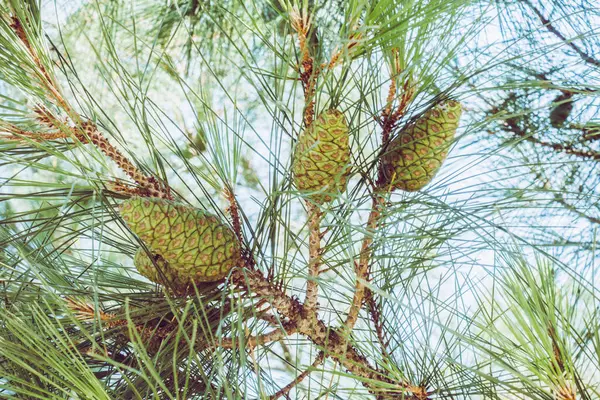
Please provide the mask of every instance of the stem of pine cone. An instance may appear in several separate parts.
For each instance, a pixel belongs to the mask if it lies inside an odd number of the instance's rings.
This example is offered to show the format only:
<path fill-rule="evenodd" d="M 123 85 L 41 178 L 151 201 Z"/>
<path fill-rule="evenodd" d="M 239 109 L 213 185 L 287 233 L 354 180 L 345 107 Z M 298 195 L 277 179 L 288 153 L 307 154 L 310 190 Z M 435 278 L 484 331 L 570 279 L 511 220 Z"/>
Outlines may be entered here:
<path fill-rule="evenodd" d="M 375 193 L 373 199 L 372 208 L 367 223 L 365 236 L 362 243 L 359 261 L 356 265 L 355 271 L 356 277 L 354 296 L 345 324 L 348 334 L 352 331 L 357 321 L 359 312 L 362 307 L 366 287 L 364 283 L 368 280 L 369 272 L 369 268 L 371 260 L 373 236 L 376 232 L 381 216 L 382 208 L 385 202 L 383 197 L 379 193 Z"/>
<path fill-rule="evenodd" d="M 318 284 L 317 280 L 319 275 L 321 262 L 321 238 L 320 223 L 323 215 L 318 206 L 307 201 L 308 213 L 309 237 L 309 261 L 308 265 L 309 273 L 309 278 L 307 282 L 307 287 L 304 305 L 305 311 L 310 314 L 317 312 L 318 288 Z"/>
<path fill-rule="evenodd" d="M 373 201 L 371 211 L 367 223 L 366 232 L 361 249 L 360 258 L 355 270 L 356 276 L 355 290 L 353 300 L 344 325 L 350 334 L 357 321 L 359 312 L 362 307 L 366 289 L 365 282 L 369 280 L 372 249 L 373 236 L 379 225 L 383 207 L 385 202 L 382 191 L 385 186 L 385 179 L 380 157 L 378 165 L 378 173 L 377 186 L 373 196 Z M 385 151 L 390 140 L 391 133 L 397 122 L 403 115 L 414 95 L 414 91 L 408 78 L 403 84 L 403 90 L 398 107 L 392 113 L 392 106 L 396 93 L 396 76 L 401 72 L 399 61 L 396 61 L 390 81 L 390 86 L 385 108 L 382 112 L 382 141 L 380 155 Z"/>

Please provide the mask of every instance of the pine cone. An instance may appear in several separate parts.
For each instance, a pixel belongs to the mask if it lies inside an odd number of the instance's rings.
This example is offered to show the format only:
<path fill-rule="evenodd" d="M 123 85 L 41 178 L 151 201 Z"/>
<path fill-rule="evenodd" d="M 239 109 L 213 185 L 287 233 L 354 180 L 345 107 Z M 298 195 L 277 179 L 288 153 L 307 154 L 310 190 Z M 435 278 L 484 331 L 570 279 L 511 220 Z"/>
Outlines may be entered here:
<path fill-rule="evenodd" d="M 554 128 L 561 128 L 569 117 L 573 109 L 574 105 L 572 97 L 573 97 L 573 93 L 567 92 L 563 93 L 556 97 L 553 103 L 555 105 L 551 111 L 549 117 L 551 124 Z"/>
<path fill-rule="evenodd" d="M 139 248 L 134 257 L 134 264 L 139 273 L 151 281 L 160 284 L 169 286 L 179 291 L 183 291 L 192 284 L 192 283 L 188 276 L 180 276 L 179 269 L 173 268 L 165 261 L 163 257 L 156 255 L 149 256 L 143 248 Z"/>
<path fill-rule="evenodd" d="M 120 214 L 131 230 L 143 240 L 151 251 L 165 259 L 163 274 L 168 278 L 176 279 L 179 283 L 215 281 L 224 278 L 228 272 L 240 259 L 240 246 L 233 231 L 214 216 L 204 211 L 162 199 L 133 197 L 120 205 Z M 146 271 L 151 276 L 153 276 L 144 260 L 141 272 Z"/>
<path fill-rule="evenodd" d="M 305 131 L 300 134 L 294 155 L 293 173 L 296 187 L 302 192 L 309 192 L 311 197 L 318 202 L 329 202 L 340 192 L 345 190 L 347 183 L 347 176 L 349 169 L 350 150 L 349 145 L 349 128 L 344 116 L 339 110 L 328 110 L 321 114 L 317 118 Z"/>
<path fill-rule="evenodd" d="M 448 148 L 454 137 L 462 111 L 461 103 L 450 100 L 436 106 L 428 111 L 413 124 L 401 131 L 399 135 L 390 142 L 385 153 L 382 157 L 382 172 L 383 182 L 385 186 L 391 185 L 393 189 L 399 189 L 411 192 L 420 190 L 430 182 L 439 170 L 447 155 Z"/>

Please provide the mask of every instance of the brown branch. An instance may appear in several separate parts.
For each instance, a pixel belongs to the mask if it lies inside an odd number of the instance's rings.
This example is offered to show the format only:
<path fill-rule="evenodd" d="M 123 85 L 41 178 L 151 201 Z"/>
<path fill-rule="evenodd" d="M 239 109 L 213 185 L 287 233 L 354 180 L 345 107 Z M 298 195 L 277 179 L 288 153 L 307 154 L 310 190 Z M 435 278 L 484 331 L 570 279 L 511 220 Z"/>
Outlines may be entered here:
<path fill-rule="evenodd" d="M 329 328 L 325 323 L 314 316 L 308 316 L 301 303 L 297 300 L 288 296 L 264 278 L 261 272 L 244 269 L 237 269 L 232 272 L 231 277 L 233 283 L 266 300 L 282 315 L 288 318 L 295 326 L 297 332 L 307 337 L 324 351 L 325 355 L 340 363 L 346 370 L 362 380 L 364 386 L 372 393 L 376 395 L 381 395 L 422 392 L 422 388 L 416 387 L 405 382 L 395 382 L 386 376 L 385 372 L 381 371 L 375 367 L 350 344 L 344 335 L 345 330 Z M 377 387 L 376 382 L 383 382 L 394 386 L 393 390 L 385 391 Z"/>
<path fill-rule="evenodd" d="M 62 95 L 55 80 L 48 71 L 41 61 L 39 56 L 33 47 L 20 20 L 15 16 L 13 16 L 11 27 L 17 36 L 26 48 L 33 60 L 42 78 L 41 83 L 49 92 L 59 107 L 65 110 L 70 117 L 75 121 L 80 121 L 80 117 L 69 105 Z"/>
<path fill-rule="evenodd" d="M 388 343 L 385 339 L 384 335 L 383 326 L 380 317 L 380 312 L 374 298 L 373 293 L 370 289 L 367 289 L 365 295 L 365 301 L 368 306 L 370 315 L 372 320 L 375 327 L 377 338 L 380 344 L 382 356 L 386 359 L 391 359 L 390 355 L 387 349 Z"/>
<path fill-rule="evenodd" d="M 553 25 L 551 21 L 544 16 L 539 9 L 534 6 L 529 0 L 520 0 L 524 3 L 535 13 L 538 18 L 542 23 L 546 29 L 557 37 L 576 52 L 585 62 L 592 65 L 596 67 L 600 67 L 600 61 L 592 57 L 581 49 L 577 45 L 567 38 Z"/>
<path fill-rule="evenodd" d="M 169 188 L 162 185 L 155 177 L 145 175 L 117 149 L 109 143 L 107 139 L 100 133 L 97 127 L 93 122 L 84 120 L 68 103 L 63 97 L 55 80 L 44 66 L 39 56 L 29 40 L 21 21 L 13 16 L 11 26 L 16 35 L 27 49 L 43 78 L 42 83 L 58 105 L 71 119 L 75 125 L 70 132 L 76 139 L 83 143 L 91 142 L 110 158 L 143 189 L 140 194 L 148 196 L 172 199 Z M 60 132 L 49 133 L 39 136 L 36 140 L 51 140 L 70 136 L 59 131 L 64 131 L 65 126 L 56 125 L 57 121 L 50 112 L 37 106 L 34 110 L 42 124 L 53 126 Z"/>
<path fill-rule="evenodd" d="M 378 175 L 371 211 L 367 223 L 365 236 L 362 243 L 359 262 L 355 266 L 356 279 L 353 300 L 344 325 L 349 335 L 358 320 L 358 315 L 362 307 L 366 289 L 365 282 L 369 280 L 373 236 L 379 224 L 384 203 L 383 192 L 385 185 L 385 179 L 381 156 L 386 150 L 391 138 L 391 134 L 397 122 L 404 114 L 414 95 L 415 91 L 410 79 L 406 78 L 402 86 L 402 92 L 397 109 L 392 113 L 392 105 L 396 95 L 396 78 L 402 71 L 402 66 L 400 62 L 398 52 L 393 51 L 394 59 L 390 80 L 390 86 L 386 102 L 386 106 L 382 112 L 381 122 L 382 130 L 382 140 L 378 165 Z"/>
<path fill-rule="evenodd" d="M 24 142 L 28 140 L 32 140 L 37 142 L 65 139 L 70 137 L 62 132 L 35 132 L 23 130 L 15 125 L 3 122 L 0 122 L 0 138 L 11 141 Z"/>
<path fill-rule="evenodd" d="M 303 117 L 305 127 L 308 127 L 314 119 L 314 113 L 315 101 L 314 99 L 317 80 L 319 73 L 319 68 L 315 68 L 315 63 L 313 58 L 310 53 L 310 47 L 307 39 L 311 24 L 311 19 L 306 10 L 301 11 L 295 6 L 290 14 L 292 28 L 297 31 L 301 58 L 301 69 L 300 78 L 303 87 L 305 100 L 305 107 Z"/>
<path fill-rule="evenodd" d="M 296 330 L 293 324 L 289 322 L 285 323 L 279 328 L 265 334 L 250 336 L 245 338 L 245 345 L 252 349 L 260 345 L 280 340 L 296 332 Z M 235 340 L 232 338 L 225 338 L 214 345 L 216 346 L 230 349 L 239 346 L 241 340 Z"/>
<path fill-rule="evenodd" d="M 504 120 L 502 128 L 506 131 L 510 132 L 519 137 L 523 138 L 524 140 L 537 145 L 551 149 L 556 152 L 560 152 L 578 157 L 595 161 L 600 161 L 600 153 L 595 151 L 578 149 L 571 144 L 555 143 L 546 141 L 536 138 L 529 134 L 526 130 L 521 128 L 518 124 L 518 120 L 515 118 L 508 118 Z M 493 109 L 492 114 L 497 114 L 501 111 L 498 109 Z"/>
<path fill-rule="evenodd" d="M 304 303 L 304 308 L 307 313 L 314 313 L 317 311 L 318 289 L 318 284 L 317 280 L 320 272 L 321 258 L 322 253 L 321 244 L 321 238 L 320 223 L 323 215 L 318 206 L 310 202 L 307 202 L 308 214 L 309 242 L 309 261 L 308 265 L 309 273 L 309 278 L 307 281 L 307 286 L 306 295 Z"/>
<path fill-rule="evenodd" d="M 241 224 L 241 220 L 239 214 L 239 210 L 235 196 L 229 188 L 224 188 L 224 194 L 226 198 L 229 203 L 229 207 L 227 209 L 231 217 L 234 232 L 237 238 L 240 243 L 244 243 L 242 232 Z"/>
<path fill-rule="evenodd" d="M 168 187 L 163 186 L 155 177 L 143 174 L 142 172 L 101 134 L 96 125 L 90 121 L 86 121 L 81 124 L 80 129 L 85 133 L 82 139 L 80 131 L 76 130 L 75 135 L 83 142 L 84 140 L 92 143 L 111 159 L 130 177 L 143 189 L 143 194 L 152 197 L 156 197 L 170 199 L 172 198 Z"/>
<path fill-rule="evenodd" d="M 307 10 L 300 10 L 295 6 L 290 14 L 292 28 L 297 32 L 301 57 L 302 70 L 300 76 L 304 92 L 305 102 L 305 106 L 303 118 L 305 129 L 311 125 L 314 119 L 314 110 L 315 102 L 314 98 L 317 79 L 319 72 L 318 68 L 315 69 L 315 62 L 311 55 L 307 37 L 311 23 Z M 318 295 L 318 285 L 317 278 L 319 274 L 321 255 L 321 249 L 320 245 L 321 239 L 320 224 L 322 217 L 322 213 L 317 205 L 307 202 L 308 216 L 309 240 L 309 262 L 308 267 L 309 277 L 307 284 L 306 296 L 304 306 L 307 313 L 311 314 L 316 312 Z"/>
<path fill-rule="evenodd" d="M 348 333 L 353 329 L 357 321 L 359 312 L 362 307 L 366 287 L 364 282 L 368 279 L 372 250 L 373 236 L 378 226 L 381 217 L 381 213 L 384 203 L 384 199 L 378 192 L 374 195 L 372 207 L 367 223 L 365 236 L 362 243 L 359 262 L 354 265 L 356 265 L 355 272 L 356 276 L 355 289 L 352 303 L 345 322 L 345 326 Z"/>
<path fill-rule="evenodd" d="M 392 53 L 394 58 L 390 78 L 390 85 L 386 101 L 386 105 L 379 120 L 382 131 L 381 137 L 382 137 L 378 163 L 379 167 L 378 172 L 377 185 L 381 186 L 385 184 L 384 170 L 382 166 L 382 156 L 386 151 L 390 140 L 391 134 L 397 123 L 404 115 L 408 106 L 415 94 L 415 89 L 411 79 L 407 76 L 402 85 L 402 91 L 397 108 L 393 111 L 393 103 L 397 96 L 397 78 L 402 72 L 402 66 L 399 57 L 398 51 L 394 49 Z"/>
<path fill-rule="evenodd" d="M 321 351 L 315 360 L 309 368 L 304 371 L 299 375 L 291 382 L 283 388 L 274 394 L 269 397 L 270 400 L 275 400 L 282 396 L 287 395 L 290 391 L 293 388 L 300 383 L 309 375 L 311 371 L 317 367 L 323 362 L 324 358 L 324 352 Z"/>

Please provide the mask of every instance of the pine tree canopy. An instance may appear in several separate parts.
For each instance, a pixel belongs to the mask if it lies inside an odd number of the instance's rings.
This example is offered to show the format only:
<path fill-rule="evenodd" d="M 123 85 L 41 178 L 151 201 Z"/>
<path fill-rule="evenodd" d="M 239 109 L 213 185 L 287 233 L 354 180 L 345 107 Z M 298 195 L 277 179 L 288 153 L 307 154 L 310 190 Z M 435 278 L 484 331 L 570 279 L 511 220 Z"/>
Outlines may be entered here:
<path fill-rule="evenodd" d="M 600 3 L 591 0 L 0 0 L 0 399 L 155 399 L 600 400 Z"/>

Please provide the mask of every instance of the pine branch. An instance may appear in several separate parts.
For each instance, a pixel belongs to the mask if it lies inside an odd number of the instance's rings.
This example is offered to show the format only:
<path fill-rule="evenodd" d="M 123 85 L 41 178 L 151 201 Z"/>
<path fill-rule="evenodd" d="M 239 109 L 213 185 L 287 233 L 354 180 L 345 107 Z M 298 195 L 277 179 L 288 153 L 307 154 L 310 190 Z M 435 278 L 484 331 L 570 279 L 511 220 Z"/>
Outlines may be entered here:
<path fill-rule="evenodd" d="M 270 400 L 276 400 L 281 397 L 287 395 L 293 388 L 299 384 L 309 375 L 312 370 L 316 368 L 323 362 L 325 353 L 321 350 L 315 360 L 309 368 L 304 371 L 299 375 L 291 382 L 283 388 L 274 394 L 269 397 Z"/>
<path fill-rule="evenodd" d="M 322 235 L 320 229 L 320 225 L 323 215 L 318 206 L 307 200 L 309 237 L 309 264 L 308 262 L 309 277 L 307 281 L 307 286 L 304 306 L 307 313 L 311 314 L 317 312 L 318 288 L 318 279 L 320 271 L 322 253 L 321 244 Z"/>
<path fill-rule="evenodd" d="M 359 261 L 356 265 L 355 271 L 356 279 L 353 299 L 345 322 L 345 326 L 348 332 L 351 332 L 357 322 L 359 313 L 363 304 L 363 300 L 366 288 L 365 282 L 368 278 L 371 259 L 372 249 L 373 237 L 377 230 L 382 214 L 382 209 L 385 203 L 384 199 L 380 194 L 376 193 L 373 198 L 371 211 L 367 222 L 366 231 L 362 244 Z"/>
<path fill-rule="evenodd" d="M 261 346 L 274 341 L 279 341 L 296 332 L 294 324 L 290 322 L 284 322 L 281 328 L 276 329 L 268 333 L 255 336 L 245 337 L 243 345 L 250 351 L 256 347 Z M 215 344 L 218 346 L 225 348 L 234 348 L 241 347 L 242 345 L 239 340 L 228 338 L 226 338 Z"/>
<path fill-rule="evenodd" d="M 373 195 L 371 211 L 366 224 L 366 231 L 361 248 L 359 261 L 355 266 L 356 280 L 353 299 L 345 323 L 346 328 L 350 333 L 357 322 L 359 313 L 362 307 L 366 289 L 365 282 L 369 280 L 373 237 L 378 228 L 385 203 L 385 179 L 381 155 L 378 162 L 378 171 L 377 186 Z M 379 155 L 384 154 L 390 141 L 390 135 L 397 122 L 403 115 L 415 93 L 408 77 L 402 84 L 403 91 L 397 108 L 393 112 L 392 105 L 396 97 L 396 78 L 402 71 L 402 66 L 398 57 L 398 52 L 393 50 L 394 60 L 386 104 L 381 116 L 382 137 Z"/>
<path fill-rule="evenodd" d="M 42 62 L 42 57 L 37 53 L 36 48 L 31 42 L 21 22 L 17 17 L 13 15 L 11 26 L 18 39 L 22 42 L 42 77 L 41 83 L 55 104 L 67 114 L 75 126 L 68 128 L 63 122 L 57 125 L 58 119 L 54 118 L 50 111 L 41 106 L 37 106 L 34 110 L 38 115 L 41 122 L 56 130 L 55 133 L 48 134 L 48 136 L 40 135 L 36 140 L 53 140 L 59 138 L 73 138 L 83 143 L 92 143 L 103 153 L 110 158 L 141 187 L 140 195 L 172 199 L 169 188 L 162 185 L 155 177 L 145 175 L 100 133 L 95 123 L 86 120 L 70 106 L 63 96 L 55 79 Z M 34 137 L 26 132 L 20 132 L 30 138 Z M 69 132 L 61 135 L 60 130 Z"/>
<path fill-rule="evenodd" d="M 378 341 L 380 345 L 382 357 L 385 359 L 391 360 L 390 352 L 388 350 L 389 342 L 385 339 L 384 334 L 383 322 L 381 321 L 381 317 L 380 310 L 375 300 L 372 290 L 368 289 L 367 288 L 365 296 L 365 301 L 368 307 L 371 318 L 374 325 Z"/>
<path fill-rule="evenodd" d="M 600 67 L 600 60 L 594 58 L 581 49 L 573 41 L 568 39 L 553 25 L 551 21 L 544 16 L 539 9 L 532 4 L 529 0 L 520 0 L 524 3 L 535 13 L 538 18 L 542 23 L 546 29 L 557 37 L 568 46 L 574 50 L 585 62 L 596 67 Z"/>
<path fill-rule="evenodd" d="M 306 129 L 314 122 L 315 92 L 319 71 L 319 69 L 314 69 L 315 61 L 311 54 L 307 38 L 311 27 L 311 16 L 306 8 L 300 10 L 295 6 L 290 13 L 290 18 L 291 26 L 298 35 L 298 39 L 301 58 L 301 71 L 300 78 L 304 92 L 305 106 L 303 115 L 304 123 L 304 128 Z M 318 291 L 318 278 L 321 261 L 321 238 L 320 225 L 322 218 L 322 213 L 317 205 L 307 201 L 309 237 L 309 260 L 308 269 L 309 277 L 307 281 L 306 297 L 304 304 L 306 312 L 311 314 L 317 312 Z"/>
<path fill-rule="evenodd" d="M 237 269 L 231 273 L 232 282 L 242 288 L 246 288 L 248 292 L 268 301 L 280 314 L 288 318 L 297 332 L 306 336 L 318 346 L 324 350 L 326 356 L 332 358 L 339 363 L 352 374 L 361 379 L 362 384 L 372 393 L 379 396 L 396 395 L 410 392 L 415 393 L 423 393 L 423 389 L 404 382 L 394 382 L 383 372 L 372 366 L 369 361 L 352 346 L 344 336 L 345 329 L 334 329 L 329 327 L 322 321 L 318 319 L 313 315 L 308 315 L 302 304 L 297 300 L 286 295 L 265 279 L 261 272 Z M 388 394 L 378 383 L 383 383 L 390 386 Z"/>
<path fill-rule="evenodd" d="M 600 161 L 600 153 L 592 150 L 584 150 L 576 148 L 574 145 L 561 143 L 550 142 L 539 139 L 530 134 L 524 129 L 520 127 L 516 118 L 506 118 L 502 126 L 502 129 L 511 133 L 529 142 L 542 147 L 547 148 L 559 153 L 563 153 L 585 159 L 590 159 L 596 162 Z M 491 110 L 493 114 L 497 114 L 501 111 L 497 108 Z M 489 132 L 493 134 L 490 130 Z"/>
<path fill-rule="evenodd" d="M 307 8 L 300 9 L 294 5 L 290 13 L 290 18 L 291 26 L 298 35 L 299 44 L 301 59 L 301 69 L 300 78 L 304 92 L 305 101 L 304 118 L 304 122 L 305 128 L 311 125 L 314 119 L 315 95 L 315 90 L 319 73 L 319 69 L 315 68 L 315 61 L 311 54 L 309 43 L 307 39 L 312 24 L 311 16 Z"/>

